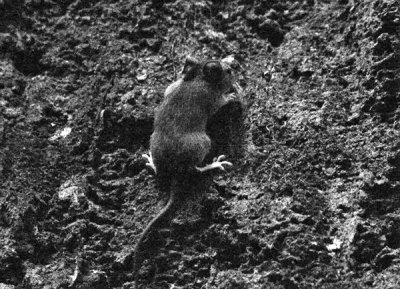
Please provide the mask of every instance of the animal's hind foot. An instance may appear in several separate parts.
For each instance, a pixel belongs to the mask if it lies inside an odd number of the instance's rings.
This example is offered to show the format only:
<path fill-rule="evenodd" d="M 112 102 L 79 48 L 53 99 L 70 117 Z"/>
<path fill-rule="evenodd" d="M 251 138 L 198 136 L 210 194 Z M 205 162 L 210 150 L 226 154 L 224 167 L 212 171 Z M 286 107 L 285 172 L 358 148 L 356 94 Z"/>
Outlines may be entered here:
<path fill-rule="evenodd" d="M 217 158 L 214 158 L 212 163 L 203 167 L 195 167 L 198 171 L 202 173 L 203 172 L 217 168 L 222 169 L 220 170 L 225 171 L 225 167 L 223 166 L 233 166 L 232 162 L 224 161 L 222 160 L 225 159 L 225 155 L 221 155 Z"/>
<path fill-rule="evenodd" d="M 157 172 L 152 156 L 150 151 L 148 155 L 146 154 L 142 154 L 142 157 L 147 160 L 146 166 L 151 168 L 156 174 Z"/>

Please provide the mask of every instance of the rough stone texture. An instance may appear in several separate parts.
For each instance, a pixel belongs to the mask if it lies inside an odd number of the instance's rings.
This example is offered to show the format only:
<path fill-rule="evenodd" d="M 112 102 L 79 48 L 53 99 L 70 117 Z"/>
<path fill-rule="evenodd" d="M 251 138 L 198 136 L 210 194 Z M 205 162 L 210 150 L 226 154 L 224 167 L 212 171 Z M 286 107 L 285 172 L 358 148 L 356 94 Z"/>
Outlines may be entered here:
<path fill-rule="evenodd" d="M 400 113 L 399 102 L 400 80 L 400 8 L 397 0 L 282 1 L 98 1 L 0 0 L 0 288 L 133 288 L 133 248 L 147 222 L 160 210 L 166 197 L 144 166 L 141 154 L 147 150 L 152 127 L 154 108 L 161 102 L 164 88 L 174 80 L 187 55 L 221 58 L 233 54 L 239 63 L 236 78 L 243 91 L 241 97 L 221 109 L 209 123 L 208 128 L 213 141 L 212 156 L 225 152 L 236 166 L 230 172 L 207 179 L 189 199 L 172 223 L 155 236 L 139 276 L 147 288 L 240 288 L 398 288 L 400 272 Z"/>

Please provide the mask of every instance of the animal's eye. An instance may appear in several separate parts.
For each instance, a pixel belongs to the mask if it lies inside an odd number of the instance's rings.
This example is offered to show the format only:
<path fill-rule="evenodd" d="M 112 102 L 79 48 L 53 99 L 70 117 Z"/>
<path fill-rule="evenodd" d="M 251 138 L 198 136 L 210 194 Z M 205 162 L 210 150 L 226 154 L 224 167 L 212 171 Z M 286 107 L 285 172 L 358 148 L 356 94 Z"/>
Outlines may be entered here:
<path fill-rule="evenodd" d="M 218 61 L 212 61 L 208 62 L 204 65 L 203 70 L 204 77 L 207 82 L 216 83 L 222 80 L 223 76 L 223 69 L 221 65 Z"/>

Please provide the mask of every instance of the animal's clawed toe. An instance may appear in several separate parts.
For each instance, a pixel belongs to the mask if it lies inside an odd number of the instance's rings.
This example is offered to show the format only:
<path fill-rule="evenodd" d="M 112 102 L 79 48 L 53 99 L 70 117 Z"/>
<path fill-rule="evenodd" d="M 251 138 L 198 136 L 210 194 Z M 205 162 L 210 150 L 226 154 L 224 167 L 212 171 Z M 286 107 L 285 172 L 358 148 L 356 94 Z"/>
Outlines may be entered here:
<path fill-rule="evenodd" d="M 225 166 L 232 166 L 234 165 L 230 162 L 228 161 L 224 161 L 222 160 L 226 158 L 225 155 L 221 155 L 213 159 L 213 163 L 210 164 L 203 167 L 196 167 L 196 168 L 199 172 L 203 172 L 217 168 L 223 171 L 225 171 Z"/>
<path fill-rule="evenodd" d="M 146 161 L 146 166 L 152 169 L 153 169 L 153 170 L 156 174 L 157 172 L 152 156 L 150 151 L 148 155 L 146 154 L 142 154 L 142 156 L 147 162 Z"/>

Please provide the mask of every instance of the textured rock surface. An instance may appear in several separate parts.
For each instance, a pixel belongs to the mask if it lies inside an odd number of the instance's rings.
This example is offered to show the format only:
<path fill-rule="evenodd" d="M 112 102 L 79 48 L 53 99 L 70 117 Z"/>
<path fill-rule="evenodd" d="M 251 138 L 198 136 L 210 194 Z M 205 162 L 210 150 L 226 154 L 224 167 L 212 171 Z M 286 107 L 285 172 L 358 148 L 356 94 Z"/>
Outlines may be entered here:
<path fill-rule="evenodd" d="M 232 171 L 207 180 L 187 202 L 170 226 L 162 230 L 149 249 L 140 274 L 140 282 L 153 288 L 232 288 L 397 288 L 400 281 L 400 113 L 399 102 L 400 80 L 400 12 L 397 0 L 283 1 L 175 1 L 100 1 L 0 0 L 0 288 L 133 288 L 133 247 L 145 225 L 162 206 L 166 196 L 159 190 L 140 156 L 148 148 L 154 109 L 162 99 L 165 87 L 174 80 L 187 54 L 220 58 L 233 54 L 240 63 L 236 78 L 243 89 L 244 108 L 234 102 L 220 110 L 207 126 L 214 144 L 213 154 L 226 152 L 236 165 Z"/>

